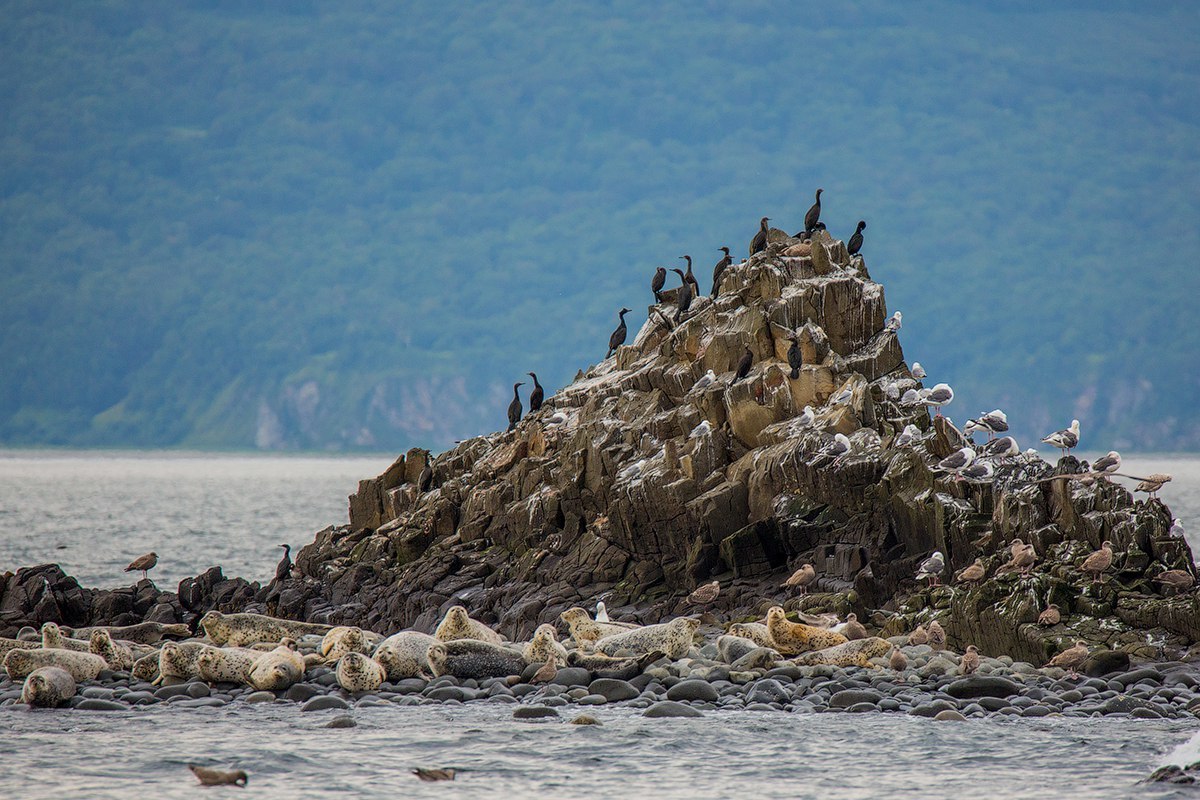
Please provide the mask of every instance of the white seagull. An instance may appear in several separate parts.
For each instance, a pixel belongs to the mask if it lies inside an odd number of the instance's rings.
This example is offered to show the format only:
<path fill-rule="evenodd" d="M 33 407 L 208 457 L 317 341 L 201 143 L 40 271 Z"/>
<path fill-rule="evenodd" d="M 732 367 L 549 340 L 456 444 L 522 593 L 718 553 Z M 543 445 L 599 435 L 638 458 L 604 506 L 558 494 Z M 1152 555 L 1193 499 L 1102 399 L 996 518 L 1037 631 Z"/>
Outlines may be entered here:
<path fill-rule="evenodd" d="M 920 391 L 914 388 L 910 388 L 904 392 L 900 400 L 900 405 L 910 407 L 920 405 L 922 402 L 922 396 Z"/>
<path fill-rule="evenodd" d="M 716 382 L 717 378 L 713 370 L 709 369 L 693 386 L 691 390 L 693 392 L 703 390 Z"/>
<path fill-rule="evenodd" d="M 907 447 L 911 446 L 922 437 L 922 431 L 910 422 L 897 437 L 894 444 L 898 447 Z"/>
<path fill-rule="evenodd" d="M 811 405 L 806 405 L 803 410 L 802 414 L 798 417 L 798 421 L 803 425 L 808 426 L 812 426 L 815 422 L 815 412 Z"/>
<path fill-rule="evenodd" d="M 1016 456 L 1021 452 L 1015 438 L 1009 436 L 994 439 L 980 447 L 979 455 L 991 458 L 1004 458 Z"/>
<path fill-rule="evenodd" d="M 708 420 L 704 420 L 695 427 L 689 434 L 689 439 L 709 435 L 712 431 L 712 427 Z"/>
<path fill-rule="evenodd" d="M 847 436 L 841 433 L 837 433 L 834 437 L 834 441 L 824 447 L 821 452 L 826 455 L 834 456 L 836 461 L 849 453 L 851 449 L 851 444 Z"/>
<path fill-rule="evenodd" d="M 1102 473 L 1105 477 L 1109 474 L 1116 472 L 1121 467 L 1121 457 L 1118 451 L 1109 451 L 1106 455 L 1099 457 L 1092 465 L 1092 470 L 1098 473 Z"/>
<path fill-rule="evenodd" d="M 920 363 L 921 362 L 914 362 L 910 371 L 913 378 L 920 381 L 926 377 L 926 372 Z"/>
<path fill-rule="evenodd" d="M 852 389 L 848 388 L 839 392 L 830 399 L 830 403 L 835 405 L 849 402 L 853 395 Z"/>
<path fill-rule="evenodd" d="M 1064 457 L 1069 451 L 1077 446 L 1080 440 L 1080 424 L 1078 419 L 1073 419 L 1070 428 L 1054 432 L 1040 440 L 1059 449 Z"/>
<path fill-rule="evenodd" d="M 924 405 L 938 408 L 936 416 L 941 417 L 940 409 L 942 406 L 950 404 L 953 400 L 954 394 L 952 389 L 947 383 L 939 383 L 930 390 L 926 390 L 921 400 Z"/>
<path fill-rule="evenodd" d="M 944 571 L 945 567 L 944 558 L 940 551 L 936 551 L 921 564 L 916 575 L 917 580 L 928 578 L 930 582 L 930 586 L 937 585 L 938 581 L 938 576 Z"/>
<path fill-rule="evenodd" d="M 963 447 L 941 460 L 938 465 L 939 470 L 959 473 L 974 462 L 976 458 L 976 452 L 972 449 L 968 447 Z"/>
<path fill-rule="evenodd" d="M 902 325 L 902 315 L 900 311 L 896 311 L 885 324 L 885 330 L 894 333 L 901 329 Z"/>
<path fill-rule="evenodd" d="M 604 601 L 599 601 L 596 606 L 595 621 L 598 622 L 608 622 L 610 621 Z"/>
<path fill-rule="evenodd" d="M 986 480 L 992 477 L 994 473 L 993 465 L 985 461 L 976 461 L 959 471 L 959 476 L 969 480 Z"/>

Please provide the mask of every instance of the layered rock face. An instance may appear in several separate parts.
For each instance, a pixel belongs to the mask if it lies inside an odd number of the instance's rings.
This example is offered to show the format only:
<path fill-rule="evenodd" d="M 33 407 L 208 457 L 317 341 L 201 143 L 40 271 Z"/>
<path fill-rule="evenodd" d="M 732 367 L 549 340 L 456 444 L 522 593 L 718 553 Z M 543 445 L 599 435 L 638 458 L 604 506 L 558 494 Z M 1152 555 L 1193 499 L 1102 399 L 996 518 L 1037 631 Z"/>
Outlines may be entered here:
<path fill-rule="evenodd" d="M 1072 458 L 1055 467 L 1029 455 L 998 462 L 993 480 L 965 483 L 931 468 L 964 442 L 955 427 L 897 399 L 916 386 L 895 333 L 885 330 L 884 288 L 871 280 L 864 263 L 823 232 L 803 244 L 776 231 L 767 250 L 728 270 L 717 299 L 698 298 L 678 326 L 670 291 L 631 344 L 578 378 L 510 432 L 476 437 L 433 459 L 434 485 L 422 494 L 416 485 L 430 455 L 413 449 L 350 498 L 350 525 L 324 530 L 296 558 L 300 575 L 274 590 L 270 610 L 289 616 L 384 629 L 429 626 L 456 601 L 518 638 L 572 605 L 589 605 L 601 597 L 630 616 L 649 621 L 693 610 L 681 599 L 704 580 L 723 581 L 716 607 L 724 617 L 754 617 L 790 595 L 779 585 L 796 566 L 810 561 L 819 577 L 809 596 L 790 598 L 788 607 L 852 609 L 894 632 L 937 617 L 955 642 L 976 642 L 984 652 L 1038 660 L 1079 636 L 1148 657 L 1176 656 L 1200 636 L 1200 615 L 1193 594 L 1164 599 L 1150 579 L 1167 568 L 1194 570 L 1187 544 L 1168 534 L 1170 515 L 1159 501 L 1137 502 L 1119 485 L 1050 477 L 1079 470 Z M 977 587 L 927 590 L 912 580 L 917 564 L 936 549 L 946 554 L 949 572 L 982 557 L 993 575 L 1015 537 L 1033 545 L 1040 559 L 1031 576 L 990 577 Z M 1093 587 L 1073 566 L 1107 539 L 1118 554 L 1107 583 Z M 1062 607 L 1065 624 L 1047 631 L 1031 624 L 1050 601 Z M 894 448 L 894 436 L 910 422 L 927 434 L 914 447 Z M 853 451 L 839 459 L 823 453 L 837 432 L 849 436 Z M 754 357 L 750 375 L 734 384 L 734 368 L 748 346 Z M 793 380 L 786 355 L 795 336 L 805 362 Z M 718 377 L 710 386 L 693 388 L 709 369 Z M 816 411 L 814 425 L 798 418 L 808 404 Z"/>

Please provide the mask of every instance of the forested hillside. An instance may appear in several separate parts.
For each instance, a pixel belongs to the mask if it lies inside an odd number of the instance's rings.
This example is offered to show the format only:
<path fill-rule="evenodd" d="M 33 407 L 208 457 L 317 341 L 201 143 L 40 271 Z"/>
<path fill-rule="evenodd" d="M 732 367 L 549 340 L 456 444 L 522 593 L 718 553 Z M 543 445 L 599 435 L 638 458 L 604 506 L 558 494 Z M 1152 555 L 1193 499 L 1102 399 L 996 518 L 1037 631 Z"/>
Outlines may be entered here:
<path fill-rule="evenodd" d="M 621 304 L 642 324 L 653 269 L 691 253 L 705 290 L 721 244 L 742 256 L 761 216 L 796 231 L 817 187 L 824 187 L 824 220 L 843 239 L 867 219 L 865 258 L 893 308 L 904 311 L 904 352 L 957 389 L 952 418 L 1003 406 L 1022 441 L 1082 419 L 1085 449 L 1200 449 L 1200 327 L 1195 306 L 1200 287 L 1200 10 L 1138 4 L 938 3 L 521 3 L 105 2 L 77 4 L 28 0 L 0 5 L 0 445 L 147 446 L 294 449 L 432 448 L 502 426 L 512 384 L 533 369 L 551 390 L 603 356 Z"/>

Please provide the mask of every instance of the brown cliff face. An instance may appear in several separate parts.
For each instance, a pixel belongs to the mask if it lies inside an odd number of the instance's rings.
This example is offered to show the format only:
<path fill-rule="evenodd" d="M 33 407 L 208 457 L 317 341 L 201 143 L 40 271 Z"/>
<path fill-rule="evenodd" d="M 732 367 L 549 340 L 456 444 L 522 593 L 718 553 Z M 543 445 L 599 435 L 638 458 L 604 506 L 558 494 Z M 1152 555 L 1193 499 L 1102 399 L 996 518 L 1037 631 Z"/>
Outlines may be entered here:
<path fill-rule="evenodd" d="M 980 483 L 959 482 L 930 468 L 963 442 L 952 424 L 932 425 L 923 407 L 902 407 L 897 400 L 914 382 L 895 334 L 883 330 L 887 314 L 883 290 L 841 243 L 819 231 L 809 247 L 776 235 L 767 250 L 728 270 L 718 298 L 698 297 L 684 323 L 672 328 L 654 310 L 632 343 L 579 377 L 511 432 L 474 438 L 435 458 L 433 488 L 422 495 L 415 488 L 427 454 L 413 449 L 350 498 L 350 525 L 324 531 L 296 559 L 302 577 L 287 581 L 272 597 L 271 610 L 288 616 L 361 624 L 381 631 L 410 626 L 427 627 L 454 601 L 518 637 L 573 605 L 590 605 L 603 596 L 609 607 L 646 620 L 690 610 L 681 598 L 706 579 L 723 581 L 717 608 L 723 616 L 754 616 L 789 596 L 779 585 L 800 563 L 813 563 L 819 576 L 812 595 L 788 605 L 859 610 L 895 632 L 937 616 L 954 641 L 979 643 L 983 651 L 1038 659 L 1077 634 L 1150 657 L 1181 651 L 1200 635 L 1195 595 L 1164 600 L 1149 579 L 1166 568 L 1194 569 L 1186 543 L 1167 534 L 1171 518 L 1159 501 L 1137 503 L 1118 485 L 1053 479 L 1051 465 L 1027 455 L 997 463 L 995 479 Z M 975 589 L 923 589 L 911 580 L 918 563 L 936 549 L 946 554 L 948 574 L 982 556 L 990 577 Z M 1111 540 L 1119 556 L 1105 588 L 1086 587 L 1070 560 Z M 1016 536 L 1034 545 L 1040 561 L 1032 577 L 991 577 Z M 1060 604 L 1067 624 L 1048 632 L 1031 624 L 1048 601 Z M 913 448 L 892 448 L 892 439 L 909 422 L 929 434 Z M 795 335 L 805 358 L 798 379 L 790 379 L 786 353 Z M 852 452 L 837 459 L 821 453 L 837 432 L 850 437 Z M 734 368 L 748 346 L 755 358 L 748 377 L 731 386 Z M 1146 653 L 1144 630 L 1161 629 L 1157 654 Z M 709 369 L 718 377 L 711 386 L 692 389 Z M 817 422 L 806 426 L 798 417 L 810 404 Z M 675 309 L 666 295 L 660 309 L 673 321 Z"/>

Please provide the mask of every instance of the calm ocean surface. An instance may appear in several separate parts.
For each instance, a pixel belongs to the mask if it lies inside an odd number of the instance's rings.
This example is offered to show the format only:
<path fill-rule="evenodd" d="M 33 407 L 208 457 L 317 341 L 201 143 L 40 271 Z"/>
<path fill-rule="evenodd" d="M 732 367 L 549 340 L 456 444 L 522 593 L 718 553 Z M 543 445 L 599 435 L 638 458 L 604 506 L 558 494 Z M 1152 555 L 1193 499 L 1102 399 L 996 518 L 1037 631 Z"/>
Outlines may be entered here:
<path fill-rule="evenodd" d="M 1134 785 L 1180 747 L 1173 760 L 1200 760 L 1199 723 L 1104 719 L 975 720 L 949 724 L 895 715 L 710 713 L 703 719 L 645 719 L 630 709 L 598 708 L 588 711 L 605 723 L 600 728 L 515 722 L 507 705 L 374 708 L 354 711 L 359 727 L 339 731 L 320 728 L 334 712 L 300 713 L 297 705 L 232 705 L 224 708 L 180 709 L 164 704 L 122 712 L 0 711 L 0 797 L 47 798 L 191 797 L 197 790 L 186 761 L 246 769 L 251 777 L 245 796 L 274 798 L 345 797 L 744 798 L 772 797 L 855 798 L 893 797 L 1118 798 L 1189 797 L 1193 791 Z M 151 575 L 164 589 L 217 563 L 229 574 L 266 581 L 281 555 L 278 544 L 306 545 L 317 529 L 346 520 L 346 499 L 360 479 L 381 473 L 392 457 L 287 457 L 169 453 L 0 451 L 0 571 L 55 560 L 86 586 L 126 586 L 136 578 L 121 571 L 132 558 L 154 549 L 161 560 Z M 1163 472 L 1176 476 L 1161 494 L 1182 521 L 1194 550 L 1200 537 L 1200 458 L 1166 456 L 1126 458 L 1124 473 Z M 453 784 L 423 784 L 407 773 L 417 767 L 456 767 L 463 771 Z"/>

